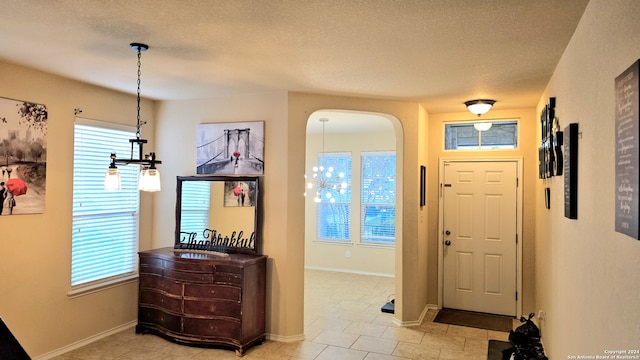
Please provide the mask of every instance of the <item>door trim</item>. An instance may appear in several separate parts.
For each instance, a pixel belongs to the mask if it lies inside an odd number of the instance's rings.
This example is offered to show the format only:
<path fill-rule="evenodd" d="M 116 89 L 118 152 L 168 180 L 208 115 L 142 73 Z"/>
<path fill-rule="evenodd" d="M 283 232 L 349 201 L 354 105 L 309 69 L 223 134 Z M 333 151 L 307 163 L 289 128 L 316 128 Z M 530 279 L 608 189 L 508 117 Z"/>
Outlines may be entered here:
<path fill-rule="evenodd" d="M 518 239 L 516 246 L 516 287 L 518 296 L 516 300 L 516 318 L 522 317 L 522 301 L 523 297 L 522 286 L 522 281 L 523 277 L 522 270 L 522 243 L 523 239 L 522 235 L 523 217 L 523 157 L 503 157 L 501 158 L 439 158 L 439 164 L 438 187 L 438 200 L 439 205 L 438 214 L 438 309 L 442 309 L 443 305 L 443 289 L 444 283 L 443 278 L 444 274 L 443 217 L 444 206 L 442 189 L 444 181 L 444 164 L 455 162 L 515 162 L 517 165 L 517 176 L 518 178 L 516 200 L 516 222 L 516 232 Z"/>

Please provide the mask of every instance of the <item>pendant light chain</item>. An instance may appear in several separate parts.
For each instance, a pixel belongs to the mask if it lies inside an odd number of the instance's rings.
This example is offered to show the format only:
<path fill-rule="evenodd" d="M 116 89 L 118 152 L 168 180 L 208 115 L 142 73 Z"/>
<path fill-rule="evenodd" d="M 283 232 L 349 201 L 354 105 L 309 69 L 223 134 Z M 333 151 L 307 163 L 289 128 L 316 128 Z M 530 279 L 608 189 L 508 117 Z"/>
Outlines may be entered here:
<path fill-rule="evenodd" d="M 141 47 L 138 47 L 137 50 L 137 102 L 137 130 L 136 135 L 137 139 L 140 139 L 141 135 L 141 131 L 140 110 L 140 102 L 141 86 L 140 88 L 141 80 Z"/>
<path fill-rule="evenodd" d="M 325 125 L 328 120 L 326 119 L 320 119 L 321 122 L 322 120 L 322 160 L 321 165 L 324 169 L 325 145 Z"/>

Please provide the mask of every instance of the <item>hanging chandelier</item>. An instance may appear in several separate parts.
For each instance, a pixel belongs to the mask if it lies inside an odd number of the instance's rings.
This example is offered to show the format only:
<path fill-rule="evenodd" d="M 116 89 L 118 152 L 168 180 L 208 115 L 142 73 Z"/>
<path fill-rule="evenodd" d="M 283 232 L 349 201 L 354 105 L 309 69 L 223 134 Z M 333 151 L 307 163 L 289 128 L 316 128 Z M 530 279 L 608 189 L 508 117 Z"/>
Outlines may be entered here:
<path fill-rule="evenodd" d="M 306 186 L 306 190 L 315 190 L 314 202 L 319 203 L 323 201 L 328 201 L 333 204 L 336 200 L 335 195 L 340 194 L 345 194 L 348 185 L 346 181 L 342 180 L 345 176 L 344 172 L 339 172 L 334 178 L 334 173 L 335 169 L 331 166 L 325 167 L 325 125 L 328 120 L 327 118 L 322 118 L 318 120 L 322 123 L 322 153 L 320 163 L 312 168 L 312 174 L 310 177 L 305 174 L 304 176 L 307 181 Z M 307 196 L 307 191 L 303 195 Z"/>
<path fill-rule="evenodd" d="M 132 49 L 137 51 L 137 130 L 135 139 L 129 139 L 131 146 L 131 151 L 130 158 L 126 159 L 118 158 L 115 153 L 111 153 L 111 163 L 106 173 L 104 186 L 106 190 L 121 190 L 121 185 L 120 174 L 116 165 L 127 165 L 131 164 L 140 165 L 141 169 L 139 177 L 139 190 L 144 191 L 152 192 L 161 190 L 160 181 L 160 174 L 156 167 L 156 164 L 161 164 L 161 161 L 156 159 L 155 153 L 144 154 L 143 147 L 147 140 L 141 138 L 141 125 L 143 125 L 140 119 L 140 102 L 141 52 L 148 50 L 149 46 L 145 44 L 137 43 L 130 43 Z M 134 144 L 138 145 L 138 158 L 134 160 Z"/>

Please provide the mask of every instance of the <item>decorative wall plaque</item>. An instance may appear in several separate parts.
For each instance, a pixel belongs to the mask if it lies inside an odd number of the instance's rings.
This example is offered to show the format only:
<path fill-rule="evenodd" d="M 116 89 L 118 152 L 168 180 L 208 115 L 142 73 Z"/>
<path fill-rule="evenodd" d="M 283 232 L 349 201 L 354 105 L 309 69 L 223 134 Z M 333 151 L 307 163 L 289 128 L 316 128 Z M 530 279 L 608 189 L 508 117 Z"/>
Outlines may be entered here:
<path fill-rule="evenodd" d="M 640 95 L 639 88 L 640 66 L 640 59 L 615 79 L 615 184 L 616 188 L 615 231 L 628 235 L 639 240 L 639 223 L 638 219 L 640 210 L 639 193 L 639 148 L 640 126 L 639 112 Z"/>
<path fill-rule="evenodd" d="M 539 148 L 539 178 L 543 179 L 562 174 L 562 158 L 561 154 L 562 136 L 562 132 L 557 131 L 555 120 L 556 97 L 551 97 L 548 104 L 544 108 L 541 113 L 540 119 L 541 127 L 541 144 Z"/>

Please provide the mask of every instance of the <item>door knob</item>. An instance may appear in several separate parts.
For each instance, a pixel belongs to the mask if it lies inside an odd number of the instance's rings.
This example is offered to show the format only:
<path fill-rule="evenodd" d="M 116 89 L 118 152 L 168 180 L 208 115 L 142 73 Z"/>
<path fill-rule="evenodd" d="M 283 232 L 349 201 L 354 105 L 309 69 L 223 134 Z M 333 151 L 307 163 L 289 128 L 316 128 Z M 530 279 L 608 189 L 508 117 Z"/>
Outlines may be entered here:
<path fill-rule="evenodd" d="M 449 240 L 447 240 L 444 242 L 446 246 L 450 246 L 451 245 L 451 241 Z"/>
<path fill-rule="evenodd" d="M 448 229 L 446 232 L 445 230 L 445 235 L 450 235 L 451 233 Z"/>

